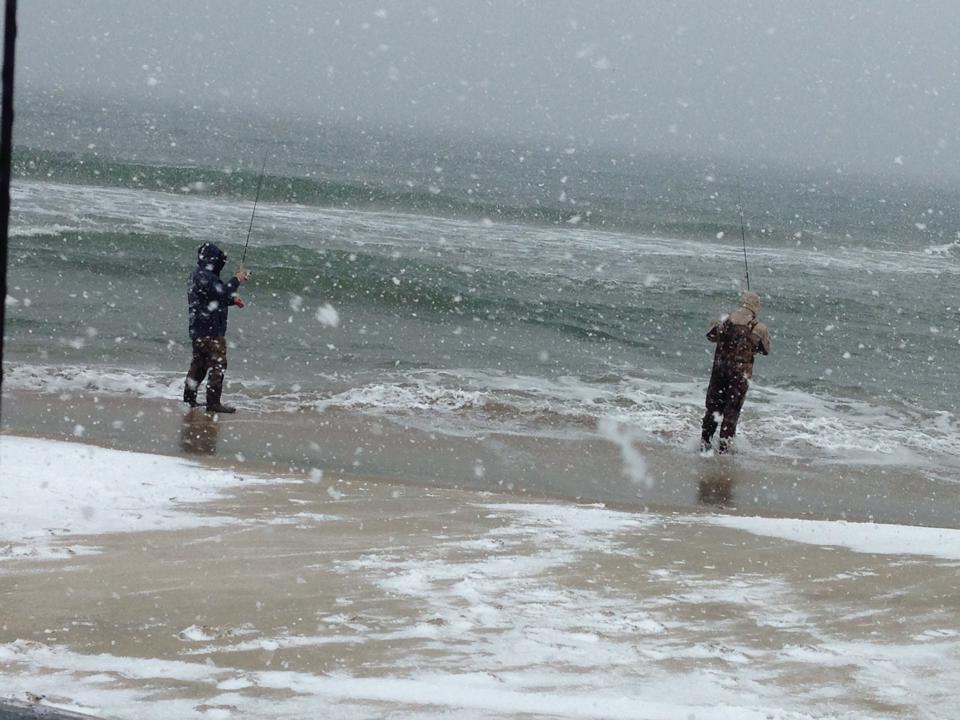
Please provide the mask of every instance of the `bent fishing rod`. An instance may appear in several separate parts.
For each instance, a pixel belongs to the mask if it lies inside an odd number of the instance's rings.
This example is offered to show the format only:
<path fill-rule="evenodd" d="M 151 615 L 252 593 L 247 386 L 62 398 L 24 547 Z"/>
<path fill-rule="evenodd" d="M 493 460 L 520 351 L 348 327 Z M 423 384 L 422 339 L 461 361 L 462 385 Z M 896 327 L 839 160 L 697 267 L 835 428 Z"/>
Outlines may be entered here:
<path fill-rule="evenodd" d="M 738 207 L 740 219 L 740 225 L 744 262 L 746 278 L 746 286 L 748 291 L 750 290 L 749 269 L 747 261 L 747 255 L 745 237 L 745 231 L 743 207 L 742 203 L 741 188 L 739 180 L 737 184 L 738 202 Z"/>
<path fill-rule="evenodd" d="M 247 234 L 240 265 L 241 271 L 244 267 L 244 261 L 251 234 L 262 185 L 267 157 L 267 151 L 265 151 L 260 172 L 253 210 L 252 211 Z"/>

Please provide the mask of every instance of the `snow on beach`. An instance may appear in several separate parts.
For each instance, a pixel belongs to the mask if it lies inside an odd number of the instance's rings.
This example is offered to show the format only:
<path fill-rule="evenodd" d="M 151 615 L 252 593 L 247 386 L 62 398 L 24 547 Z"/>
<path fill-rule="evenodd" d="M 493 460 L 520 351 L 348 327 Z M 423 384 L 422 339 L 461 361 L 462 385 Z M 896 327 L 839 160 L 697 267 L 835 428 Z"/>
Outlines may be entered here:
<path fill-rule="evenodd" d="M 759 535 L 815 545 L 843 547 L 860 553 L 898 555 L 917 555 L 956 561 L 960 561 L 960 530 L 944 528 L 908 526 L 876 523 L 851 523 L 843 521 L 828 521 L 754 517 L 716 516 L 707 521 L 717 525 L 744 530 Z"/>
<path fill-rule="evenodd" d="M 174 530 L 201 524 L 219 524 L 221 519 L 200 516 L 176 507 L 183 504 L 210 500 L 223 490 L 241 482 L 241 478 L 232 472 L 212 470 L 184 460 L 163 456 L 106 449 L 89 445 L 0 435 L 0 559 L 19 556 L 42 557 L 90 551 L 57 541 L 80 535 L 157 530 Z"/>
<path fill-rule="evenodd" d="M 707 515 L 620 512 L 598 506 L 504 501 L 488 495 L 346 484 L 336 498 L 301 481 L 256 486 L 253 515 L 211 518 L 183 511 L 179 504 L 213 501 L 239 477 L 178 459 L 34 439 L 2 437 L 0 441 L 0 543 L 12 543 L 0 570 L 18 585 L 0 590 L 3 608 L 18 608 L 18 592 L 29 598 L 31 617 L 16 610 L 0 621 L 0 698 L 35 693 L 65 708 L 118 718 L 346 717 L 465 718 L 516 717 L 615 718 L 942 718 L 952 689 L 960 680 L 960 641 L 955 604 L 946 603 L 960 556 L 960 531 L 887 525 Z M 110 547 L 98 554 L 63 554 L 76 534 L 134 532 L 169 529 L 132 567 L 115 569 Z M 49 621 L 31 593 L 55 596 Z M 71 592 L 62 594 L 62 571 L 82 567 L 70 577 Z M 97 592 L 115 603 L 91 612 Z M 184 561 L 164 564 L 154 556 L 183 557 Z M 190 543 L 175 539 L 191 527 Z M 235 606 L 239 595 L 257 602 Z"/>
<path fill-rule="evenodd" d="M 235 473 L 208 468 L 180 458 L 107 449 L 78 443 L 0 435 L 0 468 L 3 478 L 0 488 L 0 541 L 10 544 L 7 553 L 38 555 L 49 552 L 57 554 L 51 539 L 71 535 L 154 530 L 171 530 L 203 524 L 218 524 L 222 519 L 201 516 L 174 508 L 176 504 L 198 503 L 215 498 L 221 491 L 245 481 L 267 482 L 262 478 L 241 477 Z M 960 561 L 960 530 L 897 525 L 721 515 L 717 516 L 684 516 L 682 522 L 709 523 L 802 543 L 837 546 L 865 553 L 921 555 Z M 545 505 L 554 519 L 564 513 L 571 522 L 586 511 Z M 523 505 L 530 513 L 537 505 Z"/>

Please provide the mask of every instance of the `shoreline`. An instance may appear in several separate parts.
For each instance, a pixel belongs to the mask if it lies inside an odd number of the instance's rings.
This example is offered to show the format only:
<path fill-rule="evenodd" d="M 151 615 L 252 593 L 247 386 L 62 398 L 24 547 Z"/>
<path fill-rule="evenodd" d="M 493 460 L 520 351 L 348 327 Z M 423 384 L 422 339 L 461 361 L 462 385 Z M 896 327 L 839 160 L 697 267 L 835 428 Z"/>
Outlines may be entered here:
<path fill-rule="evenodd" d="M 92 393 L 43 394 L 31 391 L 7 390 L 3 396 L 4 416 L 0 432 L 82 442 L 111 448 L 198 459 L 214 467 L 249 473 L 304 476 L 317 472 L 404 485 L 507 493 L 521 498 L 600 503 L 629 511 L 654 509 L 665 512 L 708 512 L 960 528 L 960 519 L 952 509 L 960 505 L 960 484 L 939 482 L 901 468 L 762 461 L 743 453 L 727 457 L 705 457 L 640 437 L 625 440 L 643 458 L 644 476 L 632 480 L 620 446 L 599 434 L 575 441 L 492 433 L 476 436 L 453 436 L 422 429 L 400 415 L 375 416 L 347 410 L 259 413 L 241 412 L 233 416 L 211 416 L 200 409 L 188 410 L 181 402 Z"/>

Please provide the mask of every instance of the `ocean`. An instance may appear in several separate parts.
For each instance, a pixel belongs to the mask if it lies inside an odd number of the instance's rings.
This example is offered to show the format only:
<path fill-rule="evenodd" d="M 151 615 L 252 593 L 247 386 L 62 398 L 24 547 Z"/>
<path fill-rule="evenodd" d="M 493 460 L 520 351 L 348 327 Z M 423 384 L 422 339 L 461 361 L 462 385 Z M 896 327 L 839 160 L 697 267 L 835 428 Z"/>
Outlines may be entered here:
<path fill-rule="evenodd" d="M 14 609 L 0 626 L 1 707 L 24 702 L 105 717 L 383 717 L 537 717 L 860 718 L 942 717 L 959 674 L 955 573 L 960 552 L 960 441 L 953 370 L 958 344 L 959 188 L 847 175 L 835 170 L 640 154 L 572 138 L 510 140 L 357 124 L 333 127 L 308 118 L 242 117 L 216 109 L 27 96 L 18 104 L 0 446 L 0 606 Z M 185 295 L 199 244 L 216 241 L 240 265 L 264 156 L 267 168 L 246 254 L 245 308 L 230 310 L 226 400 L 239 408 L 237 415 L 213 415 L 180 402 L 190 352 Z M 742 195 L 751 287 L 762 294 L 774 352 L 758 360 L 732 455 L 700 453 L 698 432 L 714 348 L 704 337 L 710 321 L 733 309 L 746 283 L 737 196 Z"/>
<path fill-rule="evenodd" d="M 201 242 L 216 242 L 228 252 L 228 270 L 239 267 L 264 155 L 267 167 L 245 262 L 252 276 L 242 292 L 248 306 L 230 311 L 227 395 L 243 416 L 294 413 L 301 424 L 333 412 L 348 411 L 450 437 L 617 441 L 621 429 L 680 465 L 694 461 L 713 349 L 703 336 L 710 321 L 733 308 L 745 284 L 737 194 L 742 193 L 751 287 L 764 297 L 761 317 L 771 328 L 774 353 L 758 360 L 738 435 L 736 461 L 748 467 L 773 462 L 819 463 L 825 473 L 876 467 L 919 473 L 934 488 L 955 484 L 960 464 L 956 383 L 960 188 L 817 169 L 712 158 L 665 157 L 604 147 L 601 139 L 511 140 L 367 125 L 333 126 L 307 118 L 244 117 L 203 108 L 28 97 L 18 106 L 5 344 L 5 388 L 57 395 L 76 391 L 178 400 L 190 355 L 185 290 Z"/>

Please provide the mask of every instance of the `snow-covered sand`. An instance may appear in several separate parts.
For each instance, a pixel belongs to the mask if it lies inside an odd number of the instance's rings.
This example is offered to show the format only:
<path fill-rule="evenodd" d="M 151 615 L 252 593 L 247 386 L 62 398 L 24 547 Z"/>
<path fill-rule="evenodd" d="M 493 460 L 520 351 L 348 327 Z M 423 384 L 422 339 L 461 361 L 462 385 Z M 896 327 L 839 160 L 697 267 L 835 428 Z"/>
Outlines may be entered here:
<path fill-rule="evenodd" d="M 957 599 L 960 530 L 735 516 L 620 512 L 596 505 L 520 502 L 507 497 L 326 478 L 248 478 L 175 458 L 107 450 L 78 444 L 0 436 L 0 699 L 42 695 L 52 704 L 111 718 L 457 717 L 648 718 L 951 718 L 952 689 L 960 685 L 960 608 Z"/>
<path fill-rule="evenodd" d="M 236 473 L 215 470 L 173 457 L 106 449 L 88 445 L 32 438 L 0 436 L 0 558 L 24 555 L 38 557 L 90 551 L 69 543 L 71 536 L 155 530 L 171 530 L 203 524 L 221 523 L 222 519 L 201 516 L 184 510 L 183 505 L 210 500 L 223 490 L 243 481 Z"/>

